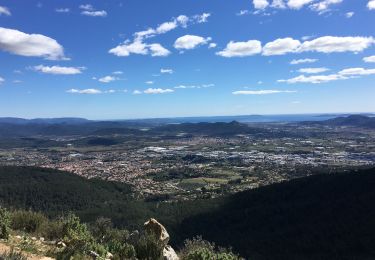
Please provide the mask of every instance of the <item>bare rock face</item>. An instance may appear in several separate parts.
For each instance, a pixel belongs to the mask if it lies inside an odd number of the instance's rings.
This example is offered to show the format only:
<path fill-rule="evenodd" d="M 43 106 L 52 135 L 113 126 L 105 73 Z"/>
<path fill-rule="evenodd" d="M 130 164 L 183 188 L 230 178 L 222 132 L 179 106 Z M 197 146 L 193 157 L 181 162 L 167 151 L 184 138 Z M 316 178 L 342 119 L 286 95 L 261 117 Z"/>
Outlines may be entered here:
<path fill-rule="evenodd" d="M 157 238 L 161 241 L 164 246 L 163 251 L 163 259 L 166 260 L 179 260 L 178 256 L 172 247 L 168 245 L 169 239 L 170 237 L 165 227 L 156 220 L 152 218 L 143 224 L 146 231 L 155 234 Z"/>
<path fill-rule="evenodd" d="M 167 245 L 163 250 L 163 256 L 164 260 L 179 260 L 179 258 L 175 251 L 174 250 L 171 246 Z"/>
<path fill-rule="evenodd" d="M 144 223 L 145 230 L 149 232 L 151 232 L 156 235 L 156 237 L 165 245 L 163 246 L 167 246 L 170 237 L 167 231 L 163 225 L 159 223 L 156 219 L 152 218 L 151 219 Z"/>

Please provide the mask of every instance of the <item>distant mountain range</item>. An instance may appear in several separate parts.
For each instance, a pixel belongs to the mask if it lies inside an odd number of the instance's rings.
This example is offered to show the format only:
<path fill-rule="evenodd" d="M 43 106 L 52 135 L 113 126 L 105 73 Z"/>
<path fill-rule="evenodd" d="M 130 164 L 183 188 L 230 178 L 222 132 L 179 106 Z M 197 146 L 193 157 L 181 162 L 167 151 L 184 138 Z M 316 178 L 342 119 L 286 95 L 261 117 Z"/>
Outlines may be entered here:
<path fill-rule="evenodd" d="M 157 125 L 170 124 L 193 123 L 198 123 L 205 122 L 207 123 L 224 122 L 228 123 L 234 121 L 245 123 L 256 123 L 261 122 L 265 123 L 270 122 L 291 122 L 314 121 L 320 121 L 332 119 L 338 117 L 346 117 L 352 114 L 292 114 L 290 115 L 246 115 L 230 116 L 184 117 L 138 119 L 114 120 L 90 120 L 83 118 L 68 117 L 56 118 L 42 118 L 28 119 L 13 117 L 0 117 L 0 123 L 21 124 L 79 124 L 91 122 L 120 122 L 135 125 Z M 373 113 L 363 113 L 357 115 L 368 116 L 375 116 Z"/>
<path fill-rule="evenodd" d="M 302 122 L 305 124 L 326 125 L 329 126 L 349 126 L 356 127 L 371 128 L 375 128 L 375 117 L 371 117 L 363 115 L 350 115 L 346 117 L 338 117 L 331 119 L 322 121 L 314 122 Z"/>

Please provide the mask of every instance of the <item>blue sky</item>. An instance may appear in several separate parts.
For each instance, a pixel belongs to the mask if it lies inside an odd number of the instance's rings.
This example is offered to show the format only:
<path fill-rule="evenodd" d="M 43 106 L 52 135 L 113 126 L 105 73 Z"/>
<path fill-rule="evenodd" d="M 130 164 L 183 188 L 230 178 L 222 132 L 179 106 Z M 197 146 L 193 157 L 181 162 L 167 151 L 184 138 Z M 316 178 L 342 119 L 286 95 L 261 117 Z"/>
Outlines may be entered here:
<path fill-rule="evenodd" d="M 110 0 L 106 1 L 0 0 L 0 116 L 13 116 L 29 118 L 73 116 L 94 119 L 112 119 L 187 116 L 354 112 L 375 112 L 375 0 L 205 0 L 196 1 L 178 0 Z"/>

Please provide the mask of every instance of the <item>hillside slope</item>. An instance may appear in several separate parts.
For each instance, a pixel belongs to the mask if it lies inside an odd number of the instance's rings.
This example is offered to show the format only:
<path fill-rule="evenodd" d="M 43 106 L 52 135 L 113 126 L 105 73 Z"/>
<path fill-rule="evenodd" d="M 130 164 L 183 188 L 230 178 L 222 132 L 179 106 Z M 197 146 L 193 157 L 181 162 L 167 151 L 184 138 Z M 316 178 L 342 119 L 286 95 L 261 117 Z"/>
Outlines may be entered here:
<path fill-rule="evenodd" d="M 237 252 L 252 259 L 375 259 L 375 168 L 351 173 L 328 175 L 320 175 L 308 177 L 240 193 L 229 198 L 224 205 L 215 211 L 186 219 L 181 225 L 181 233 L 187 236 L 202 234 L 204 239 L 214 241 L 222 245 L 232 245 Z"/>

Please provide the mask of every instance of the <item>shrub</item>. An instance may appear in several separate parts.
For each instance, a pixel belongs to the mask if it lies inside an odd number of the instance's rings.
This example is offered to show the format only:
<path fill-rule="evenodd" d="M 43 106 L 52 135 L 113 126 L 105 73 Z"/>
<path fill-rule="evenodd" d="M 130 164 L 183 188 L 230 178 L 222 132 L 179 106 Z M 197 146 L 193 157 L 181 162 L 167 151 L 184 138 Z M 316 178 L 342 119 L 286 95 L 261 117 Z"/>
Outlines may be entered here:
<path fill-rule="evenodd" d="M 15 230 L 20 230 L 24 231 L 28 233 L 34 233 L 38 231 L 42 225 L 45 225 L 49 221 L 43 214 L 30 211 L 19 210 L 12 212 L 12 228 Z"/>
<path fill-rule="evenodd" d="M 10 213 L 4 208 L 0 207 L 0 238 L 3 239 L 8 239 L 10 230 L 11 220 Z"/>
<path fill-rule="evenodd" d="M 149 233 L 144 233 L 135 244 L 136 254 L 137 252 L 137 258 L 142 259 L 148 259 L 157 260 L 162 259 L 164 246 L 160 240 L 156 238 L 157 237 L 153 234 Z"/>
<path fill-rule="evenodd" d="M 183 249 L 180 253 L 181 259 L 186 260 L 212 260 L 210 259 L 219 260 L 237 260 L 242 259 L 230 251 L 231 250 L 220 248 L 216 248 L 215 244 L 204 240 L 200 237 L 196 237 L 191 240 L 186 240 Z"/>
<path fill-rule="evenodd" d="M 105 251 L 104 248 L 99 247 L 95 242 L 93 237 L 89 231 L 86 224 L 82 224 L 79 218 L 73 214 L 69 214 L 63 222 L 62 228 L 63 240 L 67 246 L 64 251 L 62 255 L 68 259 L 73 256 L 77 254 L 88 254 L 90 251 L 99 250 Z M 106 252 L 99 252 L 103 254 Z"/>

